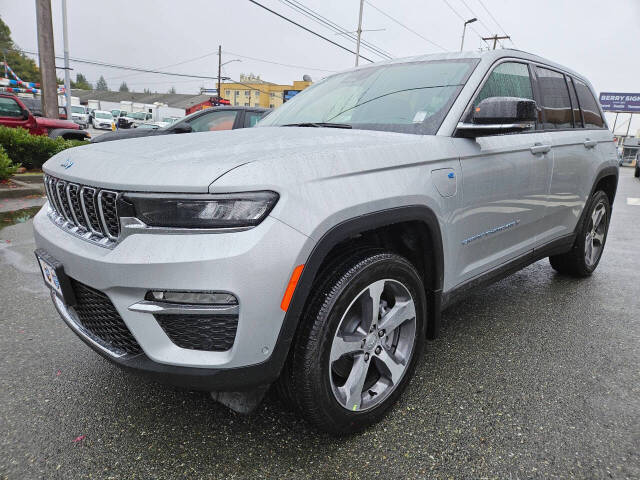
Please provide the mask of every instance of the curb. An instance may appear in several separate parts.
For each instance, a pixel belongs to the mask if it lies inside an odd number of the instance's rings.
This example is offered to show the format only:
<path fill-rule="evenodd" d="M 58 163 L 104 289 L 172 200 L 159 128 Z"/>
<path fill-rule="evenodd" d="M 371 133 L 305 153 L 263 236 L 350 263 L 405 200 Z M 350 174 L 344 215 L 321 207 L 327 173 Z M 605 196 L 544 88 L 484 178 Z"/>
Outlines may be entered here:
<path fill-rule="evenodd" d="M 16 183 L 37 184 L 43 184 L 43 174 L 14 174 L 11 178 L 12 181 L 16 181 Z"/>
<path fill-rule="evenodd" d="M 18 186 L 17 188 L 5 189 L 0 189 L 0 199 L 13 198 L 17 198 L 29 196 L 34 195 L 43 196 L 45 192 L 44 191 L 44 184 L 37 185 L 31 184 L 24 182 L 18 180 L 12 179 L 12 182 Z"/>

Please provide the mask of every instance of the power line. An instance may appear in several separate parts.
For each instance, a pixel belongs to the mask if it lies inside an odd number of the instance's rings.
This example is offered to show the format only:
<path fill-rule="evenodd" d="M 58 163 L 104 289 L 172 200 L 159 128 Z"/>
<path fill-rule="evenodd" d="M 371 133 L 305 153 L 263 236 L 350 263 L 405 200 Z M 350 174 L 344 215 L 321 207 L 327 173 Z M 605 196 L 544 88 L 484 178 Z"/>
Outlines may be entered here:
<path fill-rule="evenodd" d="M 298 1 L 294 0 L 280 0 L 280 2 L 297 11 L 313 21 L 339 34 L 345 35 L 349 39 L 357 43 L 357 39 L 353 32 L 349 32 L 348 30 L 316 12 Z M 373 53 L 384 58 L 389 59 L 393 58 L 392 54 L 373 44 L 365 40 L 361 40 L 362 46 Z"/>
<path fill-rule="evenodd" d="M 506 35 L 506 31 L 500 24 L 486 6 L 482 0 L 478 0 L 478 1 L 482 7 L 492 19 L 495 23 L 502 31 L 503 34 Z M 510 38 L 510 42 L 515 46 L 515 42 Z"/>
<path fill-rule="evenodd" d="M 282 66 L 302 69 L 318 71 L 323 72 L 329 72 L 334 73 L 339 71 L 337 70 L 332 70 L 305 66 L 290 64 L 283 63 L 269 60 L 252 57 L 239 54 L 225 50 L 224 52 L 230 55 L 235 56 L 242 58 L 260 62 Z"/>
<path fill-rule="evenodd" d="M 491 30 L 485 23 L 471 8 L 467 3 L 465 0 L 460 0 L 467 9 L 471 14 L 473 17 L 477 18 L 479 22 L 487 31 L 490 36 L 492 32 Z M 501 48 L 504 48 L 502 41 L 498 40 L 499 45 L 500 44 Z M 484 37 L 482 38 L 486 41 Z"/>
<path fill-rule="evenodd" d="M 408 31 L 414 34 L 430 44 L 444 51 L 447 51 L 447 49 L 438 44 L 431 40 L 425 37 L 416 31 L 409 27 L 390 15 L 380 9 L 367 0 L 365 0 L 365 4 L 366 3 L 381 14 L 388 18 Z"/>
<path fill-rule="evenodd" d="M 456 10 L 453 7 L 449 2 L 448 0 L 443 0 L 443 1 L 454 14 L 462 21 L 466 21 L 466 19 Z M 472 26 L 468 27 L 481 39 L 482 39 L 482 35 Z"/>
<path fill-rule="evenodd" d="M 172 67 L 176 66 L 181 65 L 195 61 L 217 54 L 217 50 L 197 57 L 186 60 L 176 63 L 166 65 L 159 67 L 154 67 L 154 69 L 160 69 Z M 133 74 L 111 77 L 104 80 L 112 80 L 117 79 L 128 78 L 134 76 L 139 75 L 139 73 L 133 73 Z"/>
<path fill-rule="evenodd" d="M 334 45 L 343 50 L 355 55 L 357 53 L 338 43 L 333 41 L 322 35 L 306 27 L 273 10 L 265 6 L 254 0 L 250 0 L 248 1 L 264 9 L 288 22 L 293 24 L 314 35 Z M 360 57 L 372 63 L 374 61 L 370 59 L 361 55 Z"/>
<path fill-rule="evenodd" d="M 209 80 L 218 77 L 185 74 L 179 73 L 167 72 L 156 70 L 146 69 L 135 67 L 113 64 L 105 62 L 74 58 L 70 57 L 70 60 L 75 62 L 111 68 L 141 72 L 180 77 L 197 78 Z M 22 50 L 23 53 L 34 55 L 38 56 L 37 52 Z M 64 57 L 56 56 L 57 59 L 61 59 Z"/>

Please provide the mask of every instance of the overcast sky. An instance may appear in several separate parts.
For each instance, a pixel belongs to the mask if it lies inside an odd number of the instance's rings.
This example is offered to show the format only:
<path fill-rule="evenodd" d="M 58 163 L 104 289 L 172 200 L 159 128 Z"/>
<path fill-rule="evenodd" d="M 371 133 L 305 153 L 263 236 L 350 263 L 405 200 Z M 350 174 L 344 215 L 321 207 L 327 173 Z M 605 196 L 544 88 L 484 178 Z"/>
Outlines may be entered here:
<path fill-rule="evenodd" d="M 264 80 L 287 84 L 309 73 L 314 80 L 353 65 L 354 56 L 290 24 L 246 0 L 225 1 L 207 0 L 68 0 L 70 57 L 205 76 L 217 76 L 217 45 L 223 45 L 223 62 L 238 58 L 243 61 L 229 63 L 223 70 L 229 77 L 238 78 L 241 73 L 260 74 Z M 441 49 L 405 29 L 375 9 L 380 9 L 448 51 L 459 51 L 463 18 L 478 17 L 471 30 L 467 30 L 465 49 L 474 50 L 486 45 L 479 37 L 497 33 L 511 35 L 514 43 L 503 41 L 504 46 L 538 54 L 580 72 L 592 81 L 597 91 L 640 92 L 639 40 L 640 36 L 640 0 L 395 0 L 371 0 L 364 3 L 363 29 L 384 30 L 365 32 L 362 38 L 395 57 L 437 52 Z M 143 74 L 71 62 L 75 72 L 83 72 L 93 84 L 103 74 L 112 90 L 125 80 L 132 91 L 146 88 L 164 93 L 173 85 L 179 93 L 197 93 L 201 86 L 214 87 L 214 81 Z M 23 49 L 37 51 L 35 1 L 0 0 L 0 14 L 12 31 L 14 41 Z M 350 31 L 357 28 L 359 0 L 298 0 L 304 5 Z M 296 12 L 282 0 L 257 0 L 265 5 L 352 49 L 354 44 Z M 61 0 L 52 0 L 56 55 L 63 55 Z M 364 56 L 377 60 L 382 57 L 363 49 Z M 621 114 L 616 131 L 627 129 Z M 251 59 L 247 57 L 291 65 L 283 66 Z M 639 117 L 632 125 L 633 134 L 640 126 Z"/>

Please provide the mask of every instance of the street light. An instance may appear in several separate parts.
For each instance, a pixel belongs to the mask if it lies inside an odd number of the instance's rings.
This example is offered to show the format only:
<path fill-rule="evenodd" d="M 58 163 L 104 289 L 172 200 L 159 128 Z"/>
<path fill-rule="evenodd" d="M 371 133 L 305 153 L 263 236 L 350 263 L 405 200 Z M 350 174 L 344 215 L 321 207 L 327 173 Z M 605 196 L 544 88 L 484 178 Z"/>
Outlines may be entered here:
<path fill-rule="evenodd" d="M 466 30 L 467 25 L 477 21 L 477 18 L 474 17 L 474 18 L 468 20 L 464 22 L 460 51 L 462 52 L 463 51 L 464 41 Z"/>

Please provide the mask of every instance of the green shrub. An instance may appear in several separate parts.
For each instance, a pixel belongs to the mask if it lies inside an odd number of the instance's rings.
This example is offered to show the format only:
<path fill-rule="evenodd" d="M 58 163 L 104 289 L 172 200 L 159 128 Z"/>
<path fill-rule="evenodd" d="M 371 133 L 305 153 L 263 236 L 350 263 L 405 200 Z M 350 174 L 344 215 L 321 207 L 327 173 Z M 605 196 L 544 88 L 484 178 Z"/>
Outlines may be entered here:
<path fill-rule="evenodd" d="M 5 150 L 0 145 L 0 180 L 4 180 L 8 178 L 15 173 L 20 166 L 20 164 L 14 164 L 9 157 Z"/>
<path fill-rule="evenodd" d="M 27 130 L 20 128 L 12 128 L 0 126 L 0 146 L 2 146 L 11 160 L 15 163 L 21 163 L 26 169 L 40 169 L 47 160 L 54 155 L 66 149 L 86 144 L 89 142 L 77 140 L 66 140 L 62 138 L 53 139 L 46 136 L 36 135 L 31 135 Z"/>

